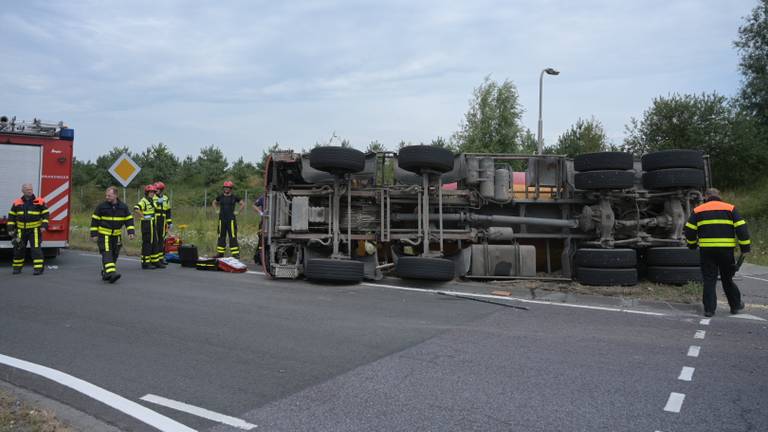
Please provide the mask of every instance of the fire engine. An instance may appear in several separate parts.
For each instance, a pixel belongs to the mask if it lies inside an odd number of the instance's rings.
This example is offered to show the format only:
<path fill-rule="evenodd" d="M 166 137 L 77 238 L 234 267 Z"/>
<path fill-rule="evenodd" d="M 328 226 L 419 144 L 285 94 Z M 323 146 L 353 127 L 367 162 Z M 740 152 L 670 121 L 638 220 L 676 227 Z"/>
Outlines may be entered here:
<path fill-rule="evenodd" d="M 15 117 L 0 116 L 0 250 L 13 248 L 7 227 L 8 212 L 14 199 L 21 197 L 21 185 L 27 183 L 33 184 L 36 196 L 43 197 L 50 212 L 48 229 L 43 235 L 42 245 L 45 256 L 49 258 L 58 255 L 60 248 L 68 247 L 69 243 L 71 180 L 73 160 L 73 150 L 74 130 L 66 126 L 63 122 L 49 123 L 36 119 L 29 121 L 17 121 Z"/>

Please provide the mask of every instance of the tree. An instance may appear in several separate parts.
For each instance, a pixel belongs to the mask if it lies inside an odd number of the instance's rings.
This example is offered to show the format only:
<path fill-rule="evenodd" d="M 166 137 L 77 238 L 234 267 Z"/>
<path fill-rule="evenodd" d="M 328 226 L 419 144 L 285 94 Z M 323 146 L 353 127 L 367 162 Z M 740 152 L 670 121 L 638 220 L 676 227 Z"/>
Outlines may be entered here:
<path fill-rule="evenodd" d="M 460 151 L 469 152 L 522 153 L 525 130 L 520 126 L 520 122 L 523 110 L 519 103 L 517 89 L 511 81 L 506 80 L 500 85 L 486 76 L 483 83 L 474 91 L 469 110 L 466 114 L 460 130 L 454 135 L 454 141 L 458 144 Z"/>
<path fill-rule="evenodd" d="M 72 180 L 73 186 L 83 186 L 91 182 L 97 175 L 98 167 L 92 161 L 87 161 L 83 162 L 75 157 L 73 159 Z"/>
<path fill-rule="evenodd" d="M 180 165 L 178 158 L 170 151 L 166 145 L 161 142 L 148 148 L 143 153 L 137 156 L 136 162 L 143 168 L 139 175 L 141 183 L 147 183 L 159 181 L 166 183 L 173 182 L 176 178 Z"/>
<path fill-rule="evenodd" d="M 234 162 L 228 171 L 229 177 L 233 180 L 238 187 L 243 188 L 247 187 L 250 178 L 258 175 L 257 169 L 252 163 L 244 161 L 242 155 L 238 160 Z"/>
<path fill-rule="evenodd" d="M 433 146 L 447 149 L 453 152 L 458 152 L 459 149 L 455 142 L 451 140 L 447 140 L 440 136 L 438 136 L 429 143 L 429 145 Z"/>
<path fill-rule="evenodd" d="M 201 149 L 200 153 L 196 160 L 196 167 L 199 171 L 204 185 L 208 186 L 219 181 L 224 177 L 228 164 L 227 160 L 221 150 L 214 145 L 212 145 Z"/>
<path fill-rule="evenodd" d="M 571 128 L 559 136 L 556 145 L 545 149 L 547 153 L 551 153 L 565 155 L 572 157 L 578 154 L 605 151 L 609 150 L 608 140 L 601 122 L 593 118 L 586 120 L 579 118 Z"/>
<path fill-rule="evenodd" d="M 743 85 L 740 91 L 739 100 L 741 108 L 751 115 L 755 116 L 761 125 L 768 127 L 768 0 L 760 0 L 749 16 L 745 17 L 745 23 L 739 27 L 739 38 L 733 43 L 741 56 L 739 67 L 744 79 Z"/>
<path fill-rule="evenodd" d="M 366 152 L 371 153 L 375 153 L 387 151 L 384 145 L 377 140 L 372 140 L 368 145 L 366 151 Z"/>
<path fill-rule="evenodd" d="M 262 156 L 259 162 L 257 162 L 255 166 L 256 172 L 258 176 L 263 177 L 266 169 L 266 162 L 269 155 L 275 151 L 279 150 L 279 144 L 278 142 L 266 149 L 262 152 Z"/>

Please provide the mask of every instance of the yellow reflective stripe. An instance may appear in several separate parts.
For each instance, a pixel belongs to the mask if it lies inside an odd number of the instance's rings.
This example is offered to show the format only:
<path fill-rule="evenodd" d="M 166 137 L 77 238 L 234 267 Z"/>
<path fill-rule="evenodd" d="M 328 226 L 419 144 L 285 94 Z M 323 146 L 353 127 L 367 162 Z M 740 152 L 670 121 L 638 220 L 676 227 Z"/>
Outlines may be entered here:
<path fill-rule="evenodd" d="M 740 245 L 749 245 L 751 244 L 751 240 L 747 239 L 749 240 L 739 240 L 738 243 Z"/>
<path fill-rule="evenodd" d="M 745 220 L 741 220 L 734 223 L 734 227 L 738 227 L 746 224 L 746 222 Z"/>
<path fill-rule="evenodd" d="M 45 208 L 47 209 L 42 210 L 41 213 L 46 214 L 44 213 L 49 213 L 49 209 Z"/>
<path fill-rule="evenodd" d="M 99 228 L 97 227 L 91 227 L 90 230 L 91 231 L 93 232 L 98 231 Z"/>
<path fill-rule="evenodd" d="M 689 222 L 688 222 L 684 225 L 687 227 L 693 230 L 697 230 L 698 228 L 697 226 L 692 224 Z"/>
<path fill-rule="evenodd" d="M 717 243 L 728 242 L 732 242 L 735 244 L 736 239 L 734 238 L 701 238 L 700 237 L 699 242 L 704 243 Z"/>
<path fill-rule="evenodd" d="M 91 217 L 92 219 L 97 220 L 101 220 L 101 217 L 95 214 L 94 213 Z"/>
<path fill-rule="evenodd" d="M 39 232 L 38 230 L 34 230 L 34 246 L 35 248 L 39 247 Z M 37 262 L 37 260 L 34 261 Z"/>
<path fill-rule="evenodd" d="M 14 221 L 9 221 L 8 220 L 7 225 L 16 225 L 16 222 Z"/>
<path fill-rule="evenodd" d="M 697 226 L 708 225 L 720 224 L 725 225 L 734 225 L 734 223 L 732 220 L 722 219 L 710 219 L 708 220 L 704 220 L 697 222 Z"/>
<path fill-rule="evenodd" d="M 17 215 L 18 213 L 13 211 L 9 211 L 8 214 L 11 215 Z"/>
<path fill-rule="evenodd" d="M 26 214 L 33 215 L 39 215 L 42 213 L 39 211 L 27 211 Z M 23 215 L 23 212 L 22 213 Z"/>
<path fill-rule="evenodd" d="M 127 226 L 126 230 L 127 229 L 128 230 L 135 230 L 135 227 L 133 225 Z"/>
<path fill-rule="evenodd" d="M 707 243 L 698 245 L 702 248 L 713 248 L 718 247 L 727 248 L 731 248 L 735 247 L 735 243 Z"/>
<path fill-rule="evenodd" d="M 109 235 L 105 235 L 104 237 L 104 241 L 105 251 L 110 251 L 109 244 Z"/>
<path fill-rule="evenodd" d="M 686 240 L 688 244 L 697 244 L 697 241 L 695 240 Z"/>
<path fill-rule="evenodd" d="M 42 225 L 42 221 L 36 221 L 34 222 L 17 222 L 16 224 L 18 228 L 23 228 L 21 229 L 30 228 L 37 228 L 41 226 Z"/>
<path fill-rule="evenodd" d="M 111 229 L 102 227 L 98 227 L 98 233 L 100 234 L 109 236 L 110 235 L 120 235 L 121 233 L 121 229 Z"/>

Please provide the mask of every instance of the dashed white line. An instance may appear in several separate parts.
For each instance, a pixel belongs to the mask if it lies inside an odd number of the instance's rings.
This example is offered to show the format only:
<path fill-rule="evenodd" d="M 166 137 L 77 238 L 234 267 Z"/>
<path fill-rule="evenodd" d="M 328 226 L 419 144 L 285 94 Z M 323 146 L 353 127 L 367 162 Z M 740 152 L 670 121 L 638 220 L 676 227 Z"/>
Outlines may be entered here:
<path fill-rule="evenodd" d="M 147 394 L 139 399 L 149 402 L 170 408 L 220 423 L 246 430 L 255 429 L 257 425 L 249 423 L 241 419 L 214 412 L 209 410 L 159 396 L 151 394 Z"/>
<path fill-rule="evenodd" d="M 768 279 L 761 278 L 747 275 L 742 275 L 743 277 L 753 279 L 762 281 L 767 282 L 768 282 Z"/>
<path fill-rule="evenodd" d="M 139 420 L 163 432 L 195 432 L 195 430 L 132 401 L 85 381 L 60 371 L 19 359 L 0 354 L 0 363 L 35 374 L 70 388 L 89 397 Z"/>
<path fill-rule="evenodd" d="M 692 381 L 692 377 L 695 369 L 696 368 L 684 366 L 681 371 L 679 377 L 678 375 L 678 380 L 687 381 Z"/>
<path fill-rule="evenodd" d="M 664 411 L 675 413 L 679 413 L 681 409 L 683 402 L 685 398 L 685 394 L 673 392 L 671 392 L 669 396 L 668 400 L 664 408 Z"/>
<path fill-rule="evenodd" d="M 706 334 L 706 331 L 704 330 L 697 330 L 694 335 L 694 338 L 697 339 L 704 339 Z"/>
<path fill-rule="evenodd" d="M 690 346 L 688 351 L 687 356 L 692 357 L 698 357 L 700 353 L 701 347 L 699 346 L 693 345 L 691 346 Z"/>
<path fill-rule="evenodd" d="M 635 314 L 653 316 L 667 316 L 663 313 L 642 311 L 607 307 L 583 305 L 564 303 L 559 303 L 548 301 L 534 300 L 504 296 L 499 296 L 456 291 L 449 291 L 443 290 L 444 293 L 459 295 L 498 300 L 517 301 L 527 303 L 558 306 L 585 309 Z M 360 285 L 398 290 L 416 292 L 436 294 L 437 290 L 403 287 L 382 284 L 368 283 L 365 282 Z"/>
<path fill-rule="evenodd" d="M 710 318 L 705 318 L 707 319 L 701 319 L 700 324 L 703 325 L 709 325 L 711 320 Z"/>

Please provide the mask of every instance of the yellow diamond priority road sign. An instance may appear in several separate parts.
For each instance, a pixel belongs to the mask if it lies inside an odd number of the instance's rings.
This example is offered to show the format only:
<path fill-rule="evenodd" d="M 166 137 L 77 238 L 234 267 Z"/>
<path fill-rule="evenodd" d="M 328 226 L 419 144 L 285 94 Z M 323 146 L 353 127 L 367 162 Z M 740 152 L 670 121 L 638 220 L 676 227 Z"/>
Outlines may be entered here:
<path fill-rule="evenodd" d="M 111 175 L 122 184 L 123 187 L 127 187 L 130 183 L 140 171 L 141 169 L 131 158 L 127 153 L 125 153 L 119 157 L 108 170 Z"/>

